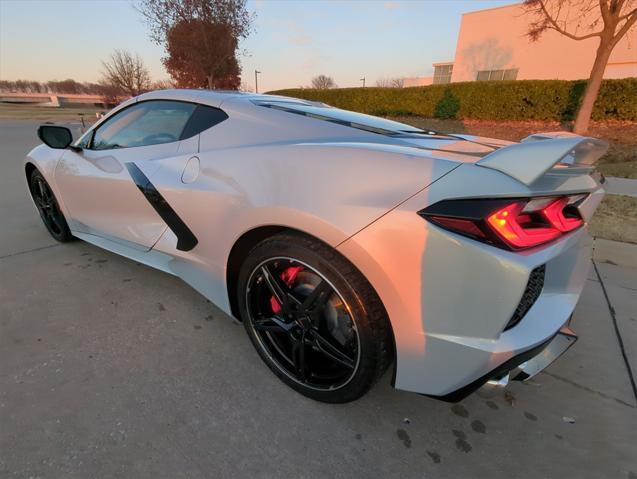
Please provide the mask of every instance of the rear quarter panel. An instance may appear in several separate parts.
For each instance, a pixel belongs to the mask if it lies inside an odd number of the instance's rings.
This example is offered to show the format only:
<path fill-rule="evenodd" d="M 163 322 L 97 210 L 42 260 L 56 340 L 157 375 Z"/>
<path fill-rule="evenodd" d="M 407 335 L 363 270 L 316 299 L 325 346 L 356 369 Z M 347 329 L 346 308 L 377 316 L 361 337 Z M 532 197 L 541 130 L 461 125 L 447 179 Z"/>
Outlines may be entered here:
<path fill-rule="evenodd" d="M 204 294 L 229 313 L 229 305 L 225 281 L 228 256 L 234 244 L 245 233 L 261 226 L 279 226 L 293 228 L 314 236 L 332 246 L 336 246 L 440 177 L 457 167 L 457 163 L 432 159 L 424 156 L 401 155 L 372 149 L 306 144 L 289 144 L 218 149 L 199 153 L 200 173 L 194 182 L 184 185 L 179 179 L 185 164 L 167 160 L 153 177 L 154 184 L 197 237 L 200 243 L 190 252 L 185 253 L 174 250 L 175 237 L 169 231 L 154 248 L 172 254 L 190 264 L 175 265 L 183 270 L 177 275 L 184 277 L 191 273 L 200 277 L 197 282 L 207 281 Z M 196 267 L 196 272 L 186 270 Z"/>
<path fill-rule="evenodd" d="M 470 382 L 506 360 L 514 353 L 535 346 L 558 329 L 574 308 L 584 283 L 589 262 L 590 238 L 584 228 L 566 235 L 562 240 L 520 253 L 507 251 L 443 230 L 420 217 L 418 211 L 441 200 L 454 198 L 519 197 L 589 192 L 589 197 L 581 208 L 590 216 L 603 193 L 596 181 L 589 176 L 547 175 L 529 187 L 497 171 L 464 163 L 459 167 L 340 245 L 338 250 L 356 264 L 377 290 L 389 314 L 396 342 L 397 360 L 396 386 L 401 389 L 439 395 L 448 393 Z M 547 264 L 547 277 L 543 295 L 525 319 L 511 332 L 501 333 L 521 298 L 531 270 L 542 264 Z"/>

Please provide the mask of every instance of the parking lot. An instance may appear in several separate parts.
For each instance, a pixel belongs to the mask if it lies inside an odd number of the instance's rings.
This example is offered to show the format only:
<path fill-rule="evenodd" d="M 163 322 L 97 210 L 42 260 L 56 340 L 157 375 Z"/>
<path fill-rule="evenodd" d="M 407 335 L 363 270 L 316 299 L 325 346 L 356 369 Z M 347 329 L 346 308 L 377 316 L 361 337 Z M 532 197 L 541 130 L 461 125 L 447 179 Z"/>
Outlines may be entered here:
<path fill-rule="evenodd" d="M 561 359 L 531 382 L 510 384 L 506 393 L 489 398 L 474 395 L 455 405 L 391 389 L 389 373 L 364 399 L 344 405 L 321 404 L 302 397 L 281 383 L 260 360 L 241 327 L 178 279 L 78 241 L 62 245 L 49 237 L 29 199 L 20 160 L 37 141 L 34 122 L 0 121 L 0 454 L 0 478 L 176 478 L 180 477 L 425 478 L 493 477 L 520 478 L 637 478 L 637 407 L 625 359 L 637 373 L 637 269 L 631 259 L 637 256 L 637 245 L 605 246 L 610 255 L 600 252 L 592 269 L 571 326 L 581 338 Z M 612 317 L 613 311 L 624 346 L 623 355 Z"/>

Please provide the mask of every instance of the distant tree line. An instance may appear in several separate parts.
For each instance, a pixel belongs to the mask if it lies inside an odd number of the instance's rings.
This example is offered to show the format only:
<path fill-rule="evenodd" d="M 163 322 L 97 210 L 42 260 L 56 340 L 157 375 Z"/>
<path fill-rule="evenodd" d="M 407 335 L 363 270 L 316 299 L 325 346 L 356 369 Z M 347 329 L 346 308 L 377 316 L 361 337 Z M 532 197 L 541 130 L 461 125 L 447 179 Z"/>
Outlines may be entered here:
<path fill-rule="evenodd" d="M 299 86 L 300 89 L 308 89 L 325 90 L 339 88 L 332 76 L 321 74 L 320 75 L 314 76 L 311 81 L 311 86 Z M 376 86 L 382 88 L 404 88 L 404 78 L 381 78 L 376 81 Z"/>
<path fill-rule="evenodd" d="M 135 92 L 124 89 L 116 84 L 103 81 L 99 83 L 89 82 L 79 82 L 72 79 L 57 81 L 47 81 L 43 82 L 28 80 L 0 80 L 0 92 L 5 93 L 51 94 L 77 94 L 96 95 L 101 97 L 101 103 L 108 105 L 114 105 L 128 97 L 148 91 L 160 89 L 173 88 L 172 82 L 165 80 L 153 82 L 149 82 L 140 89 Z"/>
<path fill-rule="evenodd" d="M 382 78 L 376 81 L 376 86 L 383 88 L 404 88 L 404 78 Z"/>
<path fill-rule="evenodd" d="M 102 61 L 102 68 L 101 77 L 98 83 L 90 82 L 79 82 L 72 79 L 42 82 L 27 80 L 0 80 L 0 92 L 39 94 L 80 94 L 97 95 L 101 97 L 101 102 L 105 105 L 114 105 L 126 98 L 149 91 L 175 87 L 171 80 L 151 81 L 149 72 L 140 56 L 123 50 L 114 50 L 107 60 Z"/>
<path fill-rule="evenodd" d="M 67 79 L 59 81 L 49 81 L 43 82 L 28 80 L 0 80 L 0 91 L 5 92 L 32 93 L 52 94 L 56 93 L 69 94 L 80 94 L 103 95 L 110 89 L 110 85 L 88 82 L 79 82 L 72 79 Z"/>

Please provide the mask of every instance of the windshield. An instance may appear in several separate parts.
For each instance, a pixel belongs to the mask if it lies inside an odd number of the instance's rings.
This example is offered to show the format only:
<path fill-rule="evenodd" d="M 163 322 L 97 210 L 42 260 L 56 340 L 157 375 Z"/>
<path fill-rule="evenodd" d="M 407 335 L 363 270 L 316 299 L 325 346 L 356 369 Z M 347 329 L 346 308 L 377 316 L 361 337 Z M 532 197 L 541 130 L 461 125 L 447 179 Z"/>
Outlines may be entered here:
<path fill-rule="evenodd" d="M 301 115 L 350 127 L 384 135 L 397 136 L 408 134 L 417 134 L 436 135 L 439 133 L 428 130 L 424 130 L 398 122 L 373 116 L 335 108 L 322 104 L 306 104 L 298 102 L 292 102 L 256 101 L 255 103 L 261 106 L 275 109 Z"/>

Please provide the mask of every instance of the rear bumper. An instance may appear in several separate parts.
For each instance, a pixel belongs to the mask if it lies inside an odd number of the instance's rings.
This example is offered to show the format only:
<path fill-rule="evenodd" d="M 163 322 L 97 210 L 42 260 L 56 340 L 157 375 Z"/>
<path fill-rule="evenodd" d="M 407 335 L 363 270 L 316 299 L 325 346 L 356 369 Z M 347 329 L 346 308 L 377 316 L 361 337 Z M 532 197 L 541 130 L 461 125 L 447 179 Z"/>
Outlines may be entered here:
<path fill-rule="evenodd" d="M 457 390 L 442 396 L 429 396 L 448 402 L 458 402 L 481 388 L 491 389 L 505 387 L 508 383 L 509 379 L 517 381 L 525 381 L 530 379 L 546 368 L 557 359 L 576 342 L 578 336 L 566 325 L 560 329 L 556 335 L 539 345 L 513 357 L 475 381 Z"/>
<path fill-rule="evenodd" d="M 563 326 L 558 332 L 556 336 L 536 355 L 530 359 L 519 364 L 515 369 L 510 372 L 512 379 L 518 381 L 525 381 L 532 378 L 545 369 L 557 359 L 565 352 L 574 345 L 579 337 L 567 326 Z"/>

